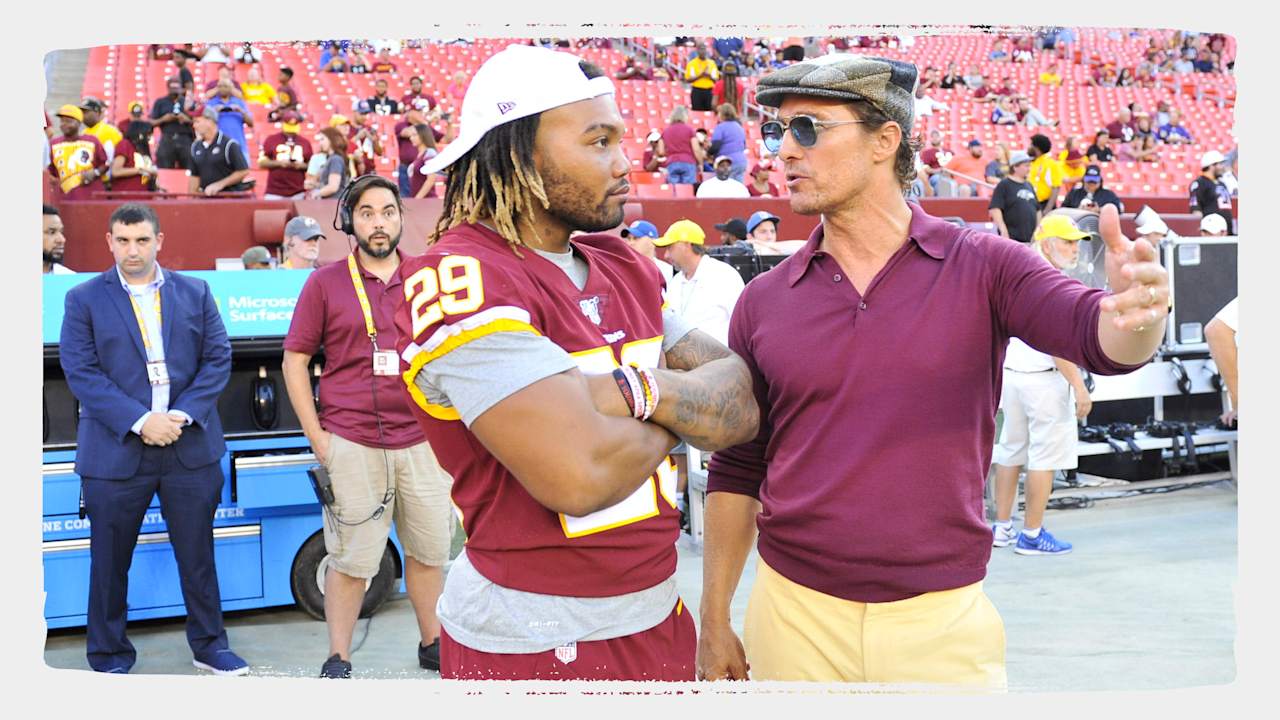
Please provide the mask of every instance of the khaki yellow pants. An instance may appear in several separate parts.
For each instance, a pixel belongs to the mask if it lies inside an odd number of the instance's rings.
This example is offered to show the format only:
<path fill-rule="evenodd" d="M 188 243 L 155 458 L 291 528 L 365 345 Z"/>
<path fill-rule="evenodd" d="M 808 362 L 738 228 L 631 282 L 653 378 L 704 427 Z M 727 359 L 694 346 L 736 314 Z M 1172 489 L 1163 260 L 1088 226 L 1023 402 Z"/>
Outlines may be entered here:
<path fill-rule="evenodd" d="M 927 593 L 901 601 L 878 603 L 849 601 L 807 588 L 783 577 L 761 559 L 747 609 L 744 632 L 744 643 L 752 680 L 935 684 L 960 684 L 1004 691 L 1007 687 L 1004 628 L 1000 616 L 983 591 L 981 582 L 955 589 Z"/>

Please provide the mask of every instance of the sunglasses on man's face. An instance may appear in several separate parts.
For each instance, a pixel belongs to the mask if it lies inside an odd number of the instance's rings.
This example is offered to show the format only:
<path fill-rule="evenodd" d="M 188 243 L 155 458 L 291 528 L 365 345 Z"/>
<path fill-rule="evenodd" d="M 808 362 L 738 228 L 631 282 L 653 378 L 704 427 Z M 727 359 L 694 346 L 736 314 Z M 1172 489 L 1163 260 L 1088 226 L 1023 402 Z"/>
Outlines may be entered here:
<path fill-rule="evenodd" d="M 809 148 L 816 145 L 819 129 L 846 124 L 856 124 L 864 122 L 860 120 L 820 120 L 808 115 L 796 115 L 784 124 L 778 121 L 770 121 L 762 124 L 760 130 L 765 147 L 771 153 L 778 153 L 782 145 L 785 133 L 789 129 L 792 136 L 801 147 Z"/>

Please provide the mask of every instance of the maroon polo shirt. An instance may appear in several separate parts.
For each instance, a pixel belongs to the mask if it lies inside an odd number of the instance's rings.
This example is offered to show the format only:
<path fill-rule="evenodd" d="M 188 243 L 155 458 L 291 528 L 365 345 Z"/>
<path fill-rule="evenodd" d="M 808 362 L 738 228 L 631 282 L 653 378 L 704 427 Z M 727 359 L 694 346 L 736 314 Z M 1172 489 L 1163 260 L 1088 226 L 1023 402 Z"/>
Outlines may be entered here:
<path fill-rule="evenodd" d="M 1103 354 L 1096 332 L 1103 291 L 1090 289 L 1059 272 L 1023 244 L 937 220 L 913 203 L 909 237 L 860 296 L 831 255 L 818 251 L 824 235 L 820 224 L 803 249 L 747 285 L 731 318 L 729 346 L 747 362 L 763 417 L 757 439 L 712 455 L 707 490 L 757 496 L 764 508 L 758 518 L 760 558 L 791 581 L 830 595 L 863 602 L 887 602 L 974 583 L 984 577 L 992 545 L 984 514 L 983 489 L 991 459 L 1005 348 L 1011 336 L 1105 376 L 1138 368 L 1115 363 Z"/>
<path fill-rule="evenodd" d="M 411 412 L 403 381 L 399 376 L 374 376 L 372 370 L 372 347 L 345 257 L 312 272 L 300 293 L 284 344 L 286 350 L 314 356 L 323 347 L 325 358 L 320 384 L 320 421 L 323 428 L 348 440 L 365 446 L 398 449 L 424 442 L 424 436 Z M 380 349 L 395 351 L 397 338 L 394 316 L 397 308 L 404 303 L 402 279 L 397 271 L 387 285 L 361 266 L 360 270 L 373 315 Z M 373 411 L 375 387 L 378 414 L 381 418 L 382 440 Z M 402 263 L 406 256 L 397 250 Z"/>

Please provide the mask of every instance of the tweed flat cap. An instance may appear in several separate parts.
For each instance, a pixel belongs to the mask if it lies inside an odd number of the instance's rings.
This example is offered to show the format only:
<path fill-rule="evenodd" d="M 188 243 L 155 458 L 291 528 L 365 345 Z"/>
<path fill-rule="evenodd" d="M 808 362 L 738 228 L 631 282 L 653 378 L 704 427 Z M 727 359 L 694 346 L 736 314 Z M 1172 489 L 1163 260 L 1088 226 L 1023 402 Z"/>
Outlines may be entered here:
<path fill-rule="evenodd" d="M 833 53 L 785 67 L 761 78 L 757 86 L 756 98 L 764 106 L 779 107 L 786 95 L 799 95 L 850 100 L 862 99 L 875 106 L 909 133 L 914 122 L 914 91 L 918 75 L 917 67 L 910 63 L 876 57 L 837 53 Z"/>

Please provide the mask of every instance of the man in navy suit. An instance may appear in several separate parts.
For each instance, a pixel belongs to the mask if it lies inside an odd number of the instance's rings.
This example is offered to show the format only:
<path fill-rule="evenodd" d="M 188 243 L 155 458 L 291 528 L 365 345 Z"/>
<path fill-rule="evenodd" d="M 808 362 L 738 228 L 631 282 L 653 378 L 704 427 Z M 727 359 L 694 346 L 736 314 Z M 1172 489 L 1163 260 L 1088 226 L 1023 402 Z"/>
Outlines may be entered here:
<path fill-rule="evenodd" d="M 216 403 L 230 376 L 231 352 L 224 327 L 206 282 L 161 269 L 155 260 L 164 240 L 155 212 L 147 205 L 127 202 L 111 214 L 107 238 L 116 266 L 67 293 L 60 343 L 60 361 L 71 390 L 80 403 L 75 471 L 82 477 L 84 502 L 91 524 L 91 560 L 87 636 L 87 660 L 95 671 L 128 673 L 137 656 L 126 635 L 128 573 L 141 524 L 152 496 L 157 492 L 178 566 L 187 614 L 186 632 L 196 667 L 228 676 L 246 673 L 249 665 L 230 650 L 222 621 L 211 525 L 224 482 L 220 464 L 225 445 Z"/>

